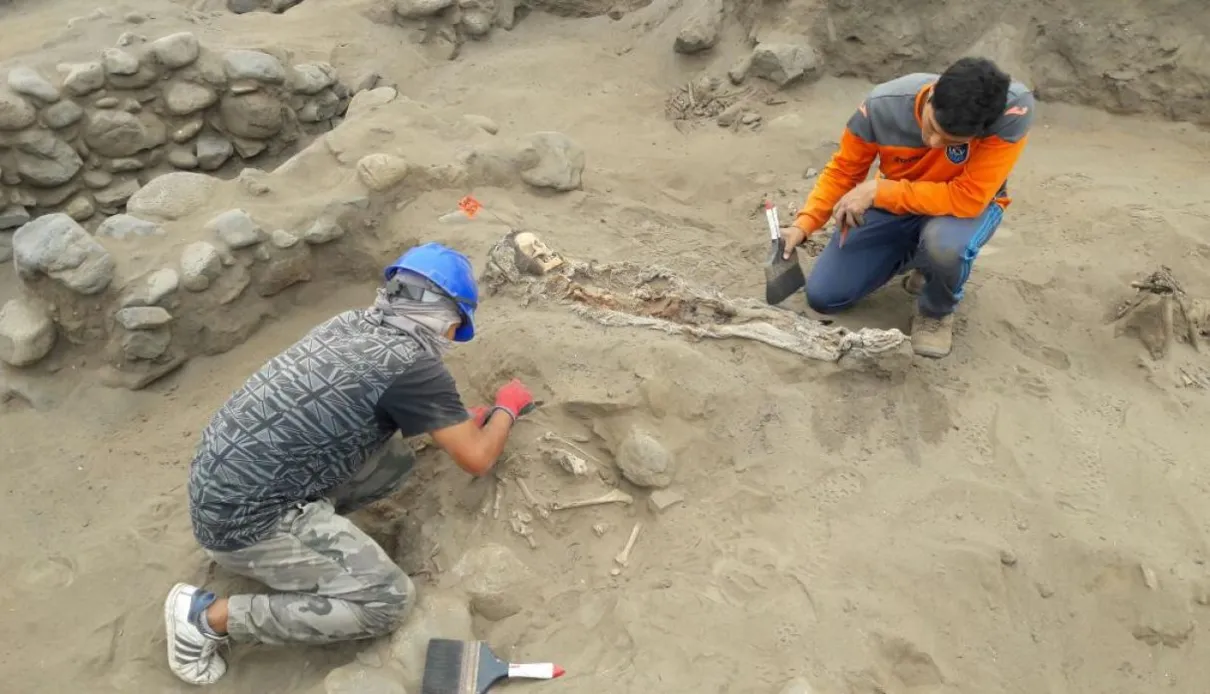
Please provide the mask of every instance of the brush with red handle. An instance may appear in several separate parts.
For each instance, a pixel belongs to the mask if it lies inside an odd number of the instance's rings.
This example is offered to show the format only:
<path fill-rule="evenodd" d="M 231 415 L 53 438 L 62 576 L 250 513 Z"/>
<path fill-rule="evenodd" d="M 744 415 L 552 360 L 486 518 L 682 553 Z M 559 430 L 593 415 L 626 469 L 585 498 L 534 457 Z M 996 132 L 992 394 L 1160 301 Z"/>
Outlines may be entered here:
<path fill-rule="evenodd" d="M 434 638 L 428 644 L 420 694 L 483 694 L 500 681 L 507 679 L 552 679 L 564 675 L 564 669 L 552 663 L 536 663 L 510 664 L 499 659 L 484 641 L 464 641 Z"/>

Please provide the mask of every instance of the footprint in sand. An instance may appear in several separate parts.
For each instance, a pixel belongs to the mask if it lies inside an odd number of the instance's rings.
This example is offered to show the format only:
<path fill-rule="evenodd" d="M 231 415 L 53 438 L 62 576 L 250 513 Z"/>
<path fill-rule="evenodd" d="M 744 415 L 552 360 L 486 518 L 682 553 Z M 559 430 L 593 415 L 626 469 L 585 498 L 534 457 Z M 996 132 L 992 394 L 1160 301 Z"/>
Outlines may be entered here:
<path fill-rule="evenodd" d="M 77 573 L 77 566 L 71 558 L 61 555 L 52 553 L 45 556 L 36 558 L 28 562 L 19 570 L 17 581 L 18 585 L 26 590 L 33 592 L 44 592 L 57 590 L 65 588 L 73 584 Z"/>
<path fill-rule="evenodd" d="M 1016 350 L 1025 356 L 1057 370 L 1065 371 L 1069 369 L 1071 365 L 1069 356 L 1062 350 L 1043 344 L 1014 325 L 1006 321 L 999 322 L 1007 331 L 1010 343 Z"/>
<path fill-rule="evenodd" d="M 1045 400 L 1050 400 L 1051 388 L 1049 379 L 1042 375 L 1035 373 L 1017 366 L 1015 379 L 1020 390 L 1028 395 Z"/>
<path fill-rule="evenodd" d="M 885 671 L 898 686 L 890 691 L 898 691 L 902 689 L 913 691 L 917 688 L 940 686 L 944 681 L 941 671 L 929 654 L 920 650 L 914 643 L 903 638 L 883 635 L 874 635 L 874 641 L 876 650 L 882 658 Z"/>
<path fill-rule="evenodd" d="M 864 490 L 866 483 L 865 477 L 856 469 L 845 466 L 837 466 L 827 471 L 811 484 L 808 497 L 822 505 L 834 505 Z"/>

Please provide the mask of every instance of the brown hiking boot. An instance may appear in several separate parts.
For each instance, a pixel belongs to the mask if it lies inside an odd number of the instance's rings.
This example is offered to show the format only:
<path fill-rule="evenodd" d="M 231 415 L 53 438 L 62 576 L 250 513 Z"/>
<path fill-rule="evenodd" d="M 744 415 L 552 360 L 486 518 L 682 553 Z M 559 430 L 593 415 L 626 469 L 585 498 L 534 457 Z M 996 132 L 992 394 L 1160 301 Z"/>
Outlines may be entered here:
<path fill-rule="evenodd" d="M 926 281 L 925 277 L 921 271 L 917 269 L 911 269 L 904 277 L 902 281 L 903 290 L 912 295 L 919 295 L 923 290 Z"/>
<path fill-rule="evenodd" d="M 911 329 L 911 340 L 914 352 L 920 356 L 937 359 L 945 357 L 951 352 L 953 337 L 953 314 L 948 315 L 941 318 L 932 318 L 918 313 L 912 320 Z"/>

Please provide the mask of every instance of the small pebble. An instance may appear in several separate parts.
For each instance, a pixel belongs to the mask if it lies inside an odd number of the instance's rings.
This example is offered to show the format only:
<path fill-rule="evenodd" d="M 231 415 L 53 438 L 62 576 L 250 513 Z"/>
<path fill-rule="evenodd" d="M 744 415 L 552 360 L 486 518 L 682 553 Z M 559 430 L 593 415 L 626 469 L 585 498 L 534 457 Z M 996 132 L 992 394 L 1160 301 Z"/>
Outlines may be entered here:
<path fill-rule="evenodd" d="M 1017 556 L 1011 550 L 1005 549 L 1000 550 L 1000 560 L 1003 565 L 1008 566 L 1015 566 L 1018 562 Z"/>
<path fill-rule="evenodd" d="M 1158 585 L 1158 581 L 1155 572 L 1150 568 L 1140 564 L 1140 571 L 1145 586 L 1154 591 Z"/>
<path fill-rule="evenodd" d="M 1040 596 L 1045 599 L 1048 599 L 1054 595 L 1055 591 L 1047 584 L 1040 582 L 1035 585 Z"/>

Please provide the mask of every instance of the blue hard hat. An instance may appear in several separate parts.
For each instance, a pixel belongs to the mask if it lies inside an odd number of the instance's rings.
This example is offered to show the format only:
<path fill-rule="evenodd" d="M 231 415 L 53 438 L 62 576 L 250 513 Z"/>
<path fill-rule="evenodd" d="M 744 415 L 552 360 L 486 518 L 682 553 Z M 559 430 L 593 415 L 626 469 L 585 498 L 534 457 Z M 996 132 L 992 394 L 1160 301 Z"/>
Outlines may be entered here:
<path fill-rule="evenodd" d="M 401 271 L 411 272 L 424 278 L 437 287 L 455 302 L 462 318 L 462 324 L 456 329 L 453 340 L 460 342 L 470 341 L 475 335 L 474 315 L 478 302 L 478 289 L 472 266 L 466 256 L 441 244 L 430 242 L 411 249 L 385 268 L 384 279 L 389 280 Z"/>

